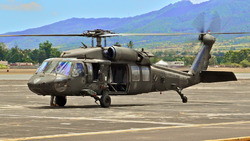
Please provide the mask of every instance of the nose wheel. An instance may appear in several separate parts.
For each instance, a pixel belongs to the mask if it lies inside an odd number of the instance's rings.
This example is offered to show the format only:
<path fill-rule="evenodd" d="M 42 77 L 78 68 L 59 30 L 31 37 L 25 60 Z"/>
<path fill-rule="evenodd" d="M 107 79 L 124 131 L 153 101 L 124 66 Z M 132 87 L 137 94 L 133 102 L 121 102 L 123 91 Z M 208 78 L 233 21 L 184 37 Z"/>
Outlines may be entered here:
<path fill-rule="evenodd" d="M 67 100 L 65 96 L 51 96 L 50 106 L 60 106 L 61 107 L 65 106 L 65 105 L 67 102 Z"/>

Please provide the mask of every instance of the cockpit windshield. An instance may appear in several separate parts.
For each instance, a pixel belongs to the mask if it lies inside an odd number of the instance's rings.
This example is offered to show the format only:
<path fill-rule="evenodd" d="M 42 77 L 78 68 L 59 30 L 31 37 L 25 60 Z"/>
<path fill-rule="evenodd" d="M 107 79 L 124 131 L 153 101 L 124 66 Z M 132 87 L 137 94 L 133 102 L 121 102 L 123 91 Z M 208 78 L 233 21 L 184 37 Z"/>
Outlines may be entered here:
<path fill-rule="evenodd" d="M 41 66 L 40 66 L 36 72 L 37 73 L 44 72 L 44 71 L 48 64 L 48 62 L 43 62 Z"/>
<path fill-rule="evenodd" d="M 59 62 L 58 66 L 55 68 L 55 72 L 58 74 L 63 74 L 68 76 L 71 68 L 72 62 Z"/>
<path fill-rule="evenodd" d="M 62 62 L 54 61 L 46 61 L 44 62 L 43 62 L 41 66 L 38 69 L 36 73 L 51 73 L 62 74 L 68 76 L 71 68 L 72 62 L 60 61 Z"/>

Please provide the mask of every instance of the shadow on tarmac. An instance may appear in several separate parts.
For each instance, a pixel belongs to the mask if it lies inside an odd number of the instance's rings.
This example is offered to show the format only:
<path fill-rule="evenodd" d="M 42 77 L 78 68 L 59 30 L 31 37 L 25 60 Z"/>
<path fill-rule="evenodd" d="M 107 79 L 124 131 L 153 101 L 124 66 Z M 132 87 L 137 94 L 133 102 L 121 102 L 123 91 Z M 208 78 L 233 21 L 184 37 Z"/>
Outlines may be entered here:
<path fill-rule="evenodd" d="M 212 102 L 204 101 L 200 102 L 196 101 L 195 103 L 193 100 L 193 102 L 182 104 L 184 103 L 178 102 L 172 102 L 160 103 L 156 103 L 138 104 L 113 104 L 109 107 L 111 108 L 120 107 L 126 107 L 143 106 L 147 106 L 160 105 L 164 105 L 179 106 L 192 106 L 211 105 L 217 106 L 230 105 L 233 103 L 229 102 Z M 97 105 L 71 105 L 62 107 L 58 106 L 43 106 L 33 107 L 29 107 L 27 108 L 34 109 L 75 109 L 80 108 L 84 109 L 99 108 L 103 108 L 98 104 L 99 105 L 95 104 Z"/>
<path fill-rule="evenodd" d="M 58 106 L 52 107 L 54 106 L 47 106 L 33 107 L 29 107 L 27 108 L 34 109 L 70 109 L 83 108 L 87 108 L 85 109 L 92 108 L 103 108 L 99 105 L 86 105 L 82 106 L 66 106 L 62 107 Z M 127 107 L 140 106 L 153 105 L 155 104 L 121 104 L 117 105 L 119 104 L 115 104 L 110 106 L 111 108 L 114 107 Z"/>

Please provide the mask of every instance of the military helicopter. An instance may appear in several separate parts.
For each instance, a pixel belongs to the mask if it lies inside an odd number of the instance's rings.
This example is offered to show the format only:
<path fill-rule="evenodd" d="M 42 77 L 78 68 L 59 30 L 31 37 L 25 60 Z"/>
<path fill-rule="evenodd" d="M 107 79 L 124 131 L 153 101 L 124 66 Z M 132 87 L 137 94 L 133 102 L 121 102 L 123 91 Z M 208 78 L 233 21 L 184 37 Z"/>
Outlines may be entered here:
<path fill-rule="evenodd" d="M 101 106 L 105 108 L 110 107 L 111 103 L 111 95 L 134 95 L 158 91 L 163 92 L 161 91 L 175 90 L 180 96 L 184 104 L 188 101 L 187 97 L 182 93 L 183 89 L 202 82 L 205 83 L 232 81 L 236 81 L 237 80 L 233 72 L 206 71 L 211 57 L 210 52 L 217 38 L 211 35 L 228 34 L 249 34 L 250 32 L 220 33 L 216 33 L 208 31 L 205 32 L 203 25 L 199 33 L 123 33 L 117 34 L 107 30 L 98 29 L 94 30 L 90 30 L 81 34 L 58 34 L 36 35 L 0 35 L 0 37 L 29 36 L 78 36 L 92 38 L 92 47 L 87 47 L 84 43 L 82 48 L 65 51 L 64 50 L 59 58 L 50 58 L 45 60 L 37 70 L 35 74 L 29 79 L 28 84 L 29 89 L 36 94 L 45 96 L 50 94 L 51 98 L 50 105 L 66 106 L 65 105 L 67 101 L 66 96 L 90 96 L 94 98 L 95 102 L 99 101 Z M 183 35 L 198 35 L 198 38 L 202 45 L 201 49 L 195 59 L 189 71 L 184 72 L 151 64 L 150 58 L 155 56 L 153 54 L 143 50 L 139 51 L 127 48 L 115 46 L 107 47 L 106 37 L 123 36 L 181 36 Z M 96 39 L 96 47 L 94 47 L 94 39 Z M 104 39 L 104 48 L 102 45 L 102 39 Z"/>

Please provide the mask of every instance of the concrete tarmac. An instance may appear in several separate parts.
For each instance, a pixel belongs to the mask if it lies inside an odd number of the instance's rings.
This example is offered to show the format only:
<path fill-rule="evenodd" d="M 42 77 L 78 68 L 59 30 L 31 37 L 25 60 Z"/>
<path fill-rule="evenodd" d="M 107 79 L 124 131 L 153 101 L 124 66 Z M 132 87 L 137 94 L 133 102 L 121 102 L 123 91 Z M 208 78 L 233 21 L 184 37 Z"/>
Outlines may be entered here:
<path fill-rule="evenodd" d="M 189 98 L 189 102 L 183 105 L 179 96 L 175 91 L 164 91 L 162 95 L 158 92 L 132 96 L 112 96 L 112 106 L 109 108 L 102 108 L 98 105 L 94 103 L 94 99 L 87 97 L 68 97 L 68 102 L 64 108 L 49 106 L 50 96 L 39 96 L 31 92 L 26 85 L 27 80 L 1 80 L 0 83 L 0 140 L 66 140 L 82 140 L 97 141 L 95 140 L 110 141 L 144 140 L 148 141 L 157 140 L 167 141 L 178 140 L 186 140 L 191 141 L 220 139 L 250 136 L 250 80 L 241 80 L 233 82 L 214 83 L 206 84 L 202 83 L 184 90 L 184 94 Z"/>

